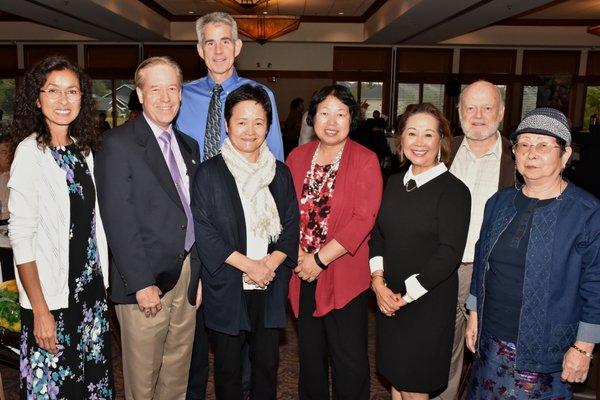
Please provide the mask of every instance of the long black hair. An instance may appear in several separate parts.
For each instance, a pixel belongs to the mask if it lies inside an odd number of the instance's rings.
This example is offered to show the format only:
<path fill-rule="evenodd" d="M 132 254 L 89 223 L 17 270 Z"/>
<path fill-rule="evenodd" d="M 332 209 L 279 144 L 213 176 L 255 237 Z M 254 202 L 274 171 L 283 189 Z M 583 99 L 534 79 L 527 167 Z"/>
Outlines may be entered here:
<path fill-rule="evenodd" d="M 13 152 L 20 142 L 35 132 L 37 141 L 42 148 L 51 144 L 51 134 L 45 117 L 37 104 L 39 98 L 40 90 L 46 82 L 49 74 L 54 71 L 70 70 L 77 75 L 82 94 L 79 113 L 73 122 L 68 126 L 68 134 L 75 139 L 80 150 L 87 154 L 97 146 L 99 138 L 94 121 L 94 107 L 95 103 L 92 94 L 91 81 L 81 68 L 63 57 L 57 56 L 50 56 L 36 63 L 24 77 L 17 93 L 14 116 L 11 133 Z"/>

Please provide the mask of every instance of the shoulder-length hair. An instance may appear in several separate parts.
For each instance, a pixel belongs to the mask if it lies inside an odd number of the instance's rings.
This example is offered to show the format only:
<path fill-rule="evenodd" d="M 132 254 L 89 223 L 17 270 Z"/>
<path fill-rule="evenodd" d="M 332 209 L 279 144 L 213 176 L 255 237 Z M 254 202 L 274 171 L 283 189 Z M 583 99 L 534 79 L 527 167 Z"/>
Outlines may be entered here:
<path fill-rule="evenodd" d="M 69 124 L 68 135 L 75 139 L 79 149 L 87 155 L 92 150 L 96 148 L 99 138 L 94 119 L 94 110 L 95 102 L 93 98 L 90 79 L 81 68 L 63 57 L 57 56 L 52 56 L 44 59 L 35 64 L 25 75 L 16 96 L 14 118 L 11 131 L 13 152 L 20 142 L 35 132 L 38 145 L 42 148 L 50 145 L 52 140 L 49 128 L 41 109 L 37 104 L 41 88 L 45 85 L 49 74 L 54 71 L 70 70 L 77 75 L 81 92 L 80 110 L 74 121 Z"/>
<path fill-rule="evenodd" d="M 407 106 L 403 114 L 399 117 L 397 127 L 397 139 L 396 148 L 398 157 L 402 163 L 406 162 L 403 153 L 402 142 L 401 137 L 406 127 L 406 124 L 409 118 L 417 114 L 426 114 L 431 116 L 438 122 L 437 131 L 441 138 L 440 143 L 441 150 L 440 153 L 440 161 L 447 165 L 448 165 L 450 160 L 452 135 L 450 128 L 449 123 L 440 110 L 436 108 L 433 104 L 425 102 L 426 103 L 412 104 Z"/>

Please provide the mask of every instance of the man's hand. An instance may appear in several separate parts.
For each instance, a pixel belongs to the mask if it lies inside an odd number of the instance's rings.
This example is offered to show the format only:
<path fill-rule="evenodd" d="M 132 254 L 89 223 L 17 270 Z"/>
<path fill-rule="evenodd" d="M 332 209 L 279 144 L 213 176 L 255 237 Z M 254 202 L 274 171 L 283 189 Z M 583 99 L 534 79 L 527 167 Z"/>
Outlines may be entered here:
<path fill-rule="evenodd" d="M 198 310 L 201 305 L 202 301 L 202 284 L 201 280 L 199 280 L 198 285 L 196 296 L 195 307 L 196 310 Z"/>
<path fill-rule="evenodd" d="M 146 318 L 153 317 L 162 309 L 161 301 L 160 297 L 161 293 L 160 289 L 156 285 L 152 285 L 147 287 L 136 292 L 136 298 L 140 311 L 144 312 Z"/>

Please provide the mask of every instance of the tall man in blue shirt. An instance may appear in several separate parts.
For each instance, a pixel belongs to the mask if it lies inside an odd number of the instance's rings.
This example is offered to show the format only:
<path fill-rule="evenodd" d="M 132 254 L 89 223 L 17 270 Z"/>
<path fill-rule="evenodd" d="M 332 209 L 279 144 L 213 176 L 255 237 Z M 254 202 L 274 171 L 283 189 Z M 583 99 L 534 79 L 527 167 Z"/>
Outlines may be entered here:
<path fill-rule="evenodd" d="M 215 12 L 201 17 L 196 23 L 196 29 L 198 37 L 197 52 L 204 61 L 208 70 L 208 75 L 197 80 L 185 84 L 183 88 L 181 108 L 177 120 L 177 129 L 194 138 L 199 143 L 202 159 L 207 159 L 216 154 L 209 154 L 210 138 L 206 140 L 210 130 L 208 127 L 211 101 L 220 103 L 220 144 L 227 137 L 223 115 L 225 100 L 229 93 L 244 84 L 250 83 L 258 84 L 250 79 L 239 77 L 234 66 L 234 60 L 240 53 L 242 46 L 242 42 L 238 37 L 237 25 L 234 19 L 228 14 L 220 12 Z M 272 103 L 273 121 L 267 136 L 267 145 L 277 159 L 283 162 L 283 147 L 278 115 L 273 94 L 269 88 L 262 86 L 267 92 Z"/>
<path fill-rule="evenodd" d="M 182 102 L 176 124 L 178 130 L 195 139 L 199 143 L 201 161 L 206 160 L 219 153 L 221 144 L 227 136 L 223 114 L 226 97 L 232 91 L 244 84 L 250 83 L 259 84 L 248 79 L 239 77 L 234 66 L 235 57 L 239 56 L 243 42 L 238 38 L 237 23 L 228 13 L 215 12 L 203 16 L 195 23 L 198 38 L 197 51 L 206 64 L 209 75 L 183 85 Z M 186 400 L 203 400 L 205 396 L 206 384 L 208 376 L 208 344 L 201 310 L 197 316 L 196 330 Z M 267 136 L 267 145 L 278 160 L 283 161 L 284 153 L 278 114 L 276 109 L 274 96 L 270 89 L 262 85 L 267 92 L 272 104 L 273 121 Z"/>

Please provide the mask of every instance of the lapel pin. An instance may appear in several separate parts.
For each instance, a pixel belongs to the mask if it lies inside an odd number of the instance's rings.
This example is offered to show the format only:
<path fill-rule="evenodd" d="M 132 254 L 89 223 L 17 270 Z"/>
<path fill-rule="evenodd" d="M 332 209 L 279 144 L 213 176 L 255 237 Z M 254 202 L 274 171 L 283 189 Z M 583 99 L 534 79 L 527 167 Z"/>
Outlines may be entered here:
<path fill-rule="evenodd" d="M 192 161 L 191 159 L 192 164 L 196 164 L 196 161 L 192 159 Z"/>

